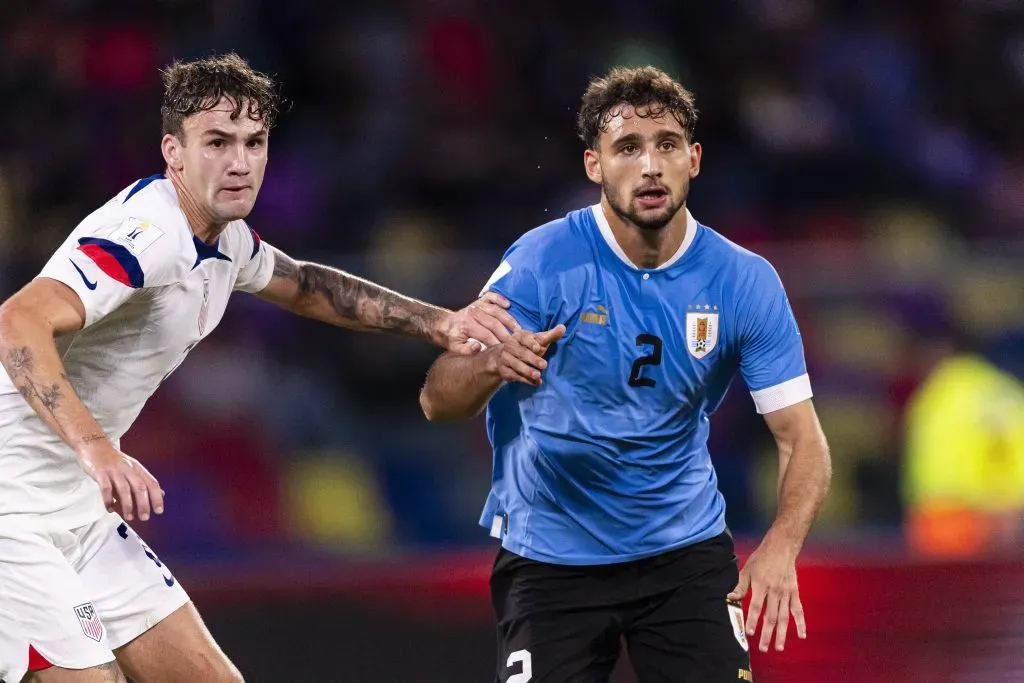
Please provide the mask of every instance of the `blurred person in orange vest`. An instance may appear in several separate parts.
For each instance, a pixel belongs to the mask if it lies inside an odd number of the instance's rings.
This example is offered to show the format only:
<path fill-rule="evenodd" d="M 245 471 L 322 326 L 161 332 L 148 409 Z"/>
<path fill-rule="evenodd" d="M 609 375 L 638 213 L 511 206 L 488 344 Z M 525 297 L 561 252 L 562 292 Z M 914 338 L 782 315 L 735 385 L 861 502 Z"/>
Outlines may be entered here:
<path fill-rule="evenodd" d="M 913 553 L 934 557 L 961 558 L 1016 549 L 1024 538 L 1024 382 L 1024 333 L 1009 334 L 988 344 L 985 353 L 970 351 L 971 343 L 955 342 L 956 333 L 924 341 L 919 357 L 932 367 L 908 403 L 905 418 L 906 457 L 903 480 L 907 540 Z"/>

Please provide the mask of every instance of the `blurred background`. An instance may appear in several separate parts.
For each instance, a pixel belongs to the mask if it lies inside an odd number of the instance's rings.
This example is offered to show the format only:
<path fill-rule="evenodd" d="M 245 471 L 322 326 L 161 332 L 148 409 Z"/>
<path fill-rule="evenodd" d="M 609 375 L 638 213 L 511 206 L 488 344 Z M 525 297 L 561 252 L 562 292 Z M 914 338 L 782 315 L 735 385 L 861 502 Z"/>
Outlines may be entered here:
<path fill-rule="evenodd" d="M 136 179 L 161 171 L 159 68 L 170 61 L 232 50 L 281 79 L 292 106 L 272 135 L 271 160 L 251 226 L 293 256 L 340 266 L 417 297 L 456 308 L 471 301 L 506 249 L 522 232 L 599 198 L 584 174 L 573 119 L 587 80 L 614 65 L 659 65 L 696 92 L 705 160 L 688 202 L 697 219 L 772 260 L 784 280 L 803 333 L 817 407 L 833 450 L 834 486 L 801 560 L 810 639 L 753 661 L 758 681 L 1024 681 L 1024 26 L 1021 0 L 783 0 L 524 2 L 449 0 L 341 4 L 275 0 L 39 0 L 0 3 L 0 293 L 6 297 L 32 277 L 83 216 Z M 486 579 L 495 546 L 475 523 L 488 489 L 491 456 L 481 420 L 453 425 L 429 425 L 418 410 L 417 391 L 436 350 L 416 342 L 348 332 L 293 317 L 239 294 L 219 328 L 160 389 L 122 445 L 148 465 L 168 492 L 168 514 L 137 529 L 177 573 L 249 681 L 491 681 L 495 655 Z M 712 421 L 711 450 L 741 552 L 748 553 L 774 516 L 777 453 L 740 380 Z"/>

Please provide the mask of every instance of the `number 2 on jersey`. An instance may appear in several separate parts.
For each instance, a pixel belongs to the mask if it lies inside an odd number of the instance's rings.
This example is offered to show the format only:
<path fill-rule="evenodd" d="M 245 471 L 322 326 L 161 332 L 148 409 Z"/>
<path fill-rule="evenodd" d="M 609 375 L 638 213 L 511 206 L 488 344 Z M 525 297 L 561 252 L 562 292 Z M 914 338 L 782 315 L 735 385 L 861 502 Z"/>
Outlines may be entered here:
<path fill-rule="evenodd" d="M 640 376 L 645 366 L 659 366 L 662 358 L 662 340 L 657 336 L 645 333 L 637 336 L 636 343 L 637 347 L 652 346 L 651 352 L 636 359 L 632 366 L 628 384 L 632 387 L 656 387 L 656 379 Z"/>
<path fill-rule="evenodd" d="M 505 665 L 509 668 L 513 667 L 516 663 L 521 663 L 522 667 L 521 672 L 508 677 L 506 683 L 528 683 L 532 678 L 532 657 L 529 650 L 523 649 L 514 652 L 510 654 Z"/>

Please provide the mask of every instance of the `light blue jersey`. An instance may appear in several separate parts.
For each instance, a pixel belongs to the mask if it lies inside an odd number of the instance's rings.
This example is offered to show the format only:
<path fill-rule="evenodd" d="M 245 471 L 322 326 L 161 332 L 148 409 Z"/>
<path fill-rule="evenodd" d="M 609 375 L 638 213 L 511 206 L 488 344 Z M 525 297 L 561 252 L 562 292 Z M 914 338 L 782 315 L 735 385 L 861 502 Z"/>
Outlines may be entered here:
<path fill-rule="evenodd" d="M 599 205 L 576 211 L 524 234 L 508 251 L 486 287 L 510 299 L 512 313 L 524 328 L 537 332 L 565 323 L 566 335 L 550 349 L 541 388 L 506 382 L 489 401 L 486 425 L 494 453 L 492 487 L 480 521 L 512 552 L 542 562 L 576 565 L 604 564 L 639 559 L 709 539 L 725 530 L 725 507 L 707 446 L 710 414 L 719 406 L 738 368 L 761 414 L 780 409 L 811 397 L 800 334 L 778 274 L 766 260 L 734 244 L 689 216 L 686 238 L 677 253 L 658 269 L 636 268 L 622 252 Z"/>

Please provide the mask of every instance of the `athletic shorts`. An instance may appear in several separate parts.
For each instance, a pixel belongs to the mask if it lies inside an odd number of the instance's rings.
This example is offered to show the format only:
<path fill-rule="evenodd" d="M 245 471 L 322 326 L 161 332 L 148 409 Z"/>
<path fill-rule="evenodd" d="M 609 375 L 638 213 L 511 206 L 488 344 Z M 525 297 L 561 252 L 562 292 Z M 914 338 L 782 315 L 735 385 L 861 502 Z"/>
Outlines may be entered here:
<path fill-rule="evenodd" d="M 168 569 L 131 528 L 116 513 L 109 513 L 89 525 L 66 531 L 11 530 L 0 527 L 0 678 L 10 683 L 18 683 L 27 671 L 56 666 L 71 669 L 82 669 L 101 665 L 114 660 L 112 651 L 130 642 L 189 601 L 187 594 Z"/>
<path fill-rule="evenodd" d="M 727 532 L 709 540 L 649 558 L 610 565 L 580 566 L 556 565 L 526 559 L 502 548 L 495 561 L 490 584 L 497 625 L 499 658 L 496 679 L 499 683 L 608 683 L 624 642 L 639 683 L 734 683 L 753 680 L 741 606 L 726 599 L 738 582 L 738 565 L 731 536 Z"/>

